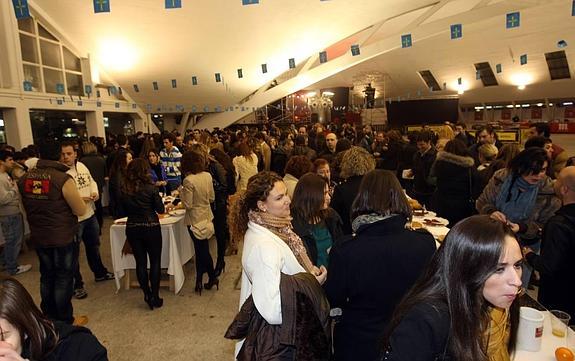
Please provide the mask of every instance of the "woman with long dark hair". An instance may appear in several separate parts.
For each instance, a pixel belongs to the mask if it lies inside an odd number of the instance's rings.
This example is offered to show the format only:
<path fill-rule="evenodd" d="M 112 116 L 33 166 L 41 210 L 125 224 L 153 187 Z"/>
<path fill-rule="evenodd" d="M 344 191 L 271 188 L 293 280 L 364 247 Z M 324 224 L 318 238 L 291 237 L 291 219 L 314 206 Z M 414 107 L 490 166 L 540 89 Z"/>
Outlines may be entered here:
<path fill-rule="evenodd" d="M 148 161 L 138 158 L 129 163 L 126 173 L 126 179 L 123 185 L 120 200 L 128 217 L 126 225 L 126 238 L 132 249 L 136 264 L 136 271 L 139 284 L 144 294 L 144 299 L 150 309 L 162 307 L 163 299 L 159 297 L 159 291 L 161 267 L 162 237 L 158 213 L 165 213 L 165 208 L 157 190 L 152 183 Z M 148 258 L 150 265 L 149 276 L 147 271 Z"/>
<path fill-rule="evenodd" d="M 509 356 L 514 350 L 519 314 L 516 299 L 521 290 L 521 272 L 522 257 L 519 245 L 513 231 L 504 223 L 484 215 L 466 218 L 454 226 L 448 234 L 423 275 L 396 309 L 389 327 L 384 337 L 384 360 L 418 360 L 422 361 L 447 360 L 467 361 L 510 360 Z"/>
<path fill-rule="evenodd" d="M 166 173 L 165 168 L 161 162 L 158 152 L 154 149 L 150 149 L 146 156 L 148 160 L 150 167 L 150 174 L 152 182 L 158 190 L 163 192 L 167 194 L 166 190 L 167 184 L 167 177 Z"/>
<path fill-rule="evenodd" d="M 185 220 L 190 235 L 193 241 L 196 258 L 196 275 L 195 292 L 201 295 L 202 289 L 211 289 L 214 285 L 219 290 L 219 280 L 215 274 L 213 262 L 209 249 L 209 240 L 214 234 L 213 215 L 211 205 L 215 199 L 215 194 L 212 177 L 206 170 L 207 164 L 207 160 L 204 154 L 194 151 L 186 151 L 182 156 L 181 163 L 182 173 L 185 177 L 179 190 L 181 199 L 186 209 L 186 215 Z M 203 274 L 208 273 L 209 278 L 208 282 L 203 285 Z"/>
<path fill-rule="evenodd" d="M 378 340 L 388 323 L 394 308 L 418 278 L 433 255 L 436 248 L 434 236 L 405 228 L 406 223 L 411 220 L 412 211 L 404 192 L 394 174 L 386 170 L 373 170 L 364 175 L 354 202 L 351 209 L 353 238 L 347 238 L 335 244 L 330 253 L 328 270 L 330 274 L 326 282 L 325 289 L 332 308 L 342 308 L 341 320 L 334 327 L 334 351 L 335 361 L 350 360 L 374 361 L 378 358 Z"/>
<path fill-rule="evenodd" d="M 326 179 L 314 173 L 307 173 L 300 178 L 295 188 L 293 198 L 291 202 L 291 214 L 293 218 L 292 222 L 295 232 L 303 241 L 310 259 L 314 265 L 328 267 L 329 252 L 333 244 L 343 236 L 341 219 L 335 210 L 329 207 L 331 197 L 329 191 L 329 186 Z"/>
<path fill-rule="evenodd" d="M 98 341 L 96 337 L 86 328 L 67 324 L 60 322 L 53 322 L 44 316 L 35 304 L 31 296 L 23 286 L 16 279 L 9 278 L 0 280 L 0 359 L 15 361 L 39 360 L 46 361 L 72 360 L 79 361 L 107 361 L 107 351 Z"/>

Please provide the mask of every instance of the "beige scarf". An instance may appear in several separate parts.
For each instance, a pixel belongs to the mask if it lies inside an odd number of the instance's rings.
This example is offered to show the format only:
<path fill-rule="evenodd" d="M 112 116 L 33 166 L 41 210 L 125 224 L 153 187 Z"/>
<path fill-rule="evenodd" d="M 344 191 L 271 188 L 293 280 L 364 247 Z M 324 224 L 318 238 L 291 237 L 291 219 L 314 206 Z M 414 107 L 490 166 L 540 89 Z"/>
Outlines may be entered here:
<path fill-rule="evenodd" d="M 312 273 L 314 267 L 308 255 L 302 240 L 293 230 L 291 222 L 292 218 L 290 217 L 277 217 L 265 212 L 249 211 L 248 216 L 249 220 L 269 230 L 276 235 L 286 243 L 292 251 L 300 264 L 307 272 Z"/>
<path fill-rule="evenodd" d="M 487 345 L 487 354 L 490 361 L 509 361 L 510 357 L 508 351 L 508 345 L 510 337 L 509 314 L 508 310 L 494 307 L 490 308 L 490 325 L 486 335 L 488 344 Z"/>

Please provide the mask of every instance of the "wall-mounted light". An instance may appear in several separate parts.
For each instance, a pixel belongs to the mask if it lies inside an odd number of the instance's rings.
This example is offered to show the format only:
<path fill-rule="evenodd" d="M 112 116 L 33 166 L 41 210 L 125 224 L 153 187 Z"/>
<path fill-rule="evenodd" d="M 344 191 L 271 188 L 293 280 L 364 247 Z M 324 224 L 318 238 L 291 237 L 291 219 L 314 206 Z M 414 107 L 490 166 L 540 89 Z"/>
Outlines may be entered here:
<path fill-rule="evenodd" d="M 517 88 L 519 90 L 524 90 L 526 87 L 526 85 L 522 84 L 523 85 L 518 85 Z"/>

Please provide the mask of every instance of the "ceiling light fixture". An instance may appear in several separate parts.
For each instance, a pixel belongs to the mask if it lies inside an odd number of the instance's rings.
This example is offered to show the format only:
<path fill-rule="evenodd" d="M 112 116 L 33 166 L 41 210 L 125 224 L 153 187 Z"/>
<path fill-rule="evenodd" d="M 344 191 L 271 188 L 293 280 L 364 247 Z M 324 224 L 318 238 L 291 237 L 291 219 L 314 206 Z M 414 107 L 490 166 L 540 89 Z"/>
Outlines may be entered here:
<path fill-rule="evenodd" d="M 520 84 L 522 85 L 518 85 L 517 88 L 519 90 L 523 90 L 527 87 L 526 86 L 525 84 Z"/>
<path fill-rule="evenodd" d="M 322 93 L 322 97 L 331 97 L 335 95 L 335 93 L 331 91 L 325 91 L 323 92 Z"/>
<path fill-rule="evenodd" d="M 572 102 L 564 102 L 563 105 L 565 106 L 569 106 L 575 104 Z"/>
<path fill-rule="evenodd" d="M 308 92 L 306 95 L 307 98 L 311 98 L 316 96 L 318 94 L 314 91 L 310 91 L 312 92 Z"/>

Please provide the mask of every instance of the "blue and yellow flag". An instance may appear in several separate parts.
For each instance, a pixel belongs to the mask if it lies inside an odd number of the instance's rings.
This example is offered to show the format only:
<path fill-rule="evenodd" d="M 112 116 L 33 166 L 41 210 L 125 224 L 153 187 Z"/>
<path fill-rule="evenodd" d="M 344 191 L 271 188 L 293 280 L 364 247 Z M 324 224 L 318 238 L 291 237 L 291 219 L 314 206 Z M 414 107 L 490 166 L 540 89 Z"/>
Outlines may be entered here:
<path fill-rule="evenodd" d="M 64 84 L 60 83 L 57 83 L 56 85 L 56 89 L 57 93 L 62 94 L 66 93 L 65 92 L 65 89 Z"/>
<path fill-rule="evenodd" d="M 217 82 L 221 82 L 221 74 L 219 73 L 215 73 L 215 81 Z"/>
<path fill-rule="evenodd" d="M 527 54 L 524 54 L 520 56 L 520 64 L 522 65 L 526 65 L 528 61 L 528 59 Z"/>
<path fill-rule="evenodd" d="M 133 87 L 134 91 L 137 93 L 139 92 L 139 88 L 137 84 L 134 84 Z"/>
<path fill-rule="evenodd" d="M 171 82 L 172 88 L 177 88 L 177 81 L 176 79 L 172 79 Z"/>
<path fill-rule="evenodd" d="M 401 40 L 402 48 L 407 48 L 412 46 L 412 36 L 411 34 L 401 35 Z"/>
<path fill-rule="evenodd" d="M 502 65 L 500 64 L 496 64 L 496 71 L 497 73 L 501 73 L 502 71 Z"/>
<path fill-rule="evenodd" d="M 88 95 L 92 94 L 92 86 L 90 85 L 85 85 L 84 88 L 84 93 Z"/>
<path fill-rule="evenodd" d="M 153 83 L 153 90 L 157 91 L 159 88 L 158 83 L 159 82 L 155 81 Z"/>
<path fill-rule="evenodd" d="M 24 91 L 31 91 L 33 90 L 33 86 L 32 82 L 28 81 L 24 81 L 23 83 Z"/>
<path fill-rule="evenodd" d="M 510 13 L 506 15 L 506 27 L 507 29 L 519 27 L 520 25 L 520 13 L 518 12 L 513 12 L 515 13 Z"/>
<path fill-rule="evenodd" d="M 94 12 L 97 13 L 110 12 L 110 1 L 112 0 L 93 0 L 94 6 Z"/>
<path fill-rule="evenodd" d="M 452 39 L 457 39 L 462 38 L 463 35 L 462 30 L 462 24 L 455 24 L 450 26 L 451 38 Z"/>
<path fill-rule="evenodd" d="M 262 72 L 263 73 L 267 73 L 268 69 L 267 68 L 267 64 L 261 64 Z"/>
<path fill-rule="evenodd" d="M 290 69 L 294 69 L 296 66 L 295 60 L 294 58 L 290 58 L 289 61 L 289 67 Z"/>
<path fill-rule="evenodd" d="M 180 0 L 165 0 L 165 7 L 166 9 L 181 8 L 182 6 L 182 1 Z"/>
<path fill-rule="evenodd" d="M 30 14 L 27 0 L 12 0 L 14 8 L 16 19 L 21 19 L 30 17 Z"/>
<path fill-rule="evenodd" d="M 351 50 L 352 56 L 355 56 L 360 55 L 360 49 L 359 45 L 355 44 L 356 45 L 351 45 Z"/>
<path fill-rule="evenodd" d="M 255 4 L 259 4 L 259 0 L 242 0 L 242 5 L 248 5 Z"/>
<path fill-rule="evenodd" d="M 320 63 L 323 63 L 327 62 L 327 52 L 325 51 L 323 51 L 319 53 L 319 57 Z"/>
<path fill-rule="evenodd" d="M 237 69 L 238 78 L 241 78 L 239 79 L 243 78 L 243 71 L 240 67 L 240 69 Z"/>
<path fill-rule="evenodd" d="M 198 85 L 198 81 L 197 76 L 192 76 L 192 85 Z"/>

